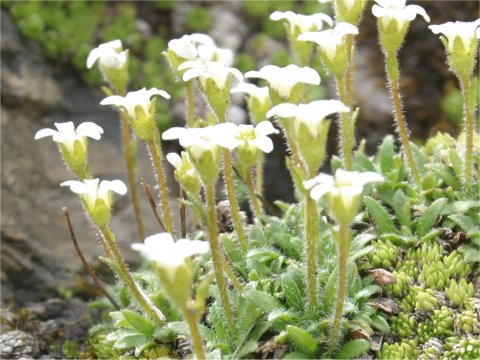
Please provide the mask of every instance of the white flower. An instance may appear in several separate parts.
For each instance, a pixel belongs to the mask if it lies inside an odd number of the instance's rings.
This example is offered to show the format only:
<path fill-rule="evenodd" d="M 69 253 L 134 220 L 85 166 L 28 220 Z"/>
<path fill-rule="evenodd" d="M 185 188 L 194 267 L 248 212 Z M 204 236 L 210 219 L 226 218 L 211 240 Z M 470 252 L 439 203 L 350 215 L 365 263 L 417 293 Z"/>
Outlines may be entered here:
<path fill-rule="evenodd" d="M 319 85 L 321 80 L 319 74 L 313 69 L 309 67 L 299 67 L 293 64 L 281 68 L 274 65 L 267 65 L 263 67 L 258 71 L 250 71 L 245 74 L 245 78 L 260 78 L 267 81 L 271 89 L 275 90 L 281 97 L 288 98 L 290 95 L 292 88 L 299 83 L 303 83 L 315 85 Z"/>
<path fill-rule="evenodd" d="M 98 60 L 101 67 L 110 68 L 119 68 L 124 66 L 127 60 L 127 51 L 123 51 L 122 45 L 121 41 L 117 39 L 100 45 L 89 53 L 87 60 L 87 68 L 91 68 L 97 60 Z"/>
<path fill-rule="evenodd" d="M 186 128 L 174 127 L 167 130 L 162 134 L 162 139 L 167 140 L 173 140 L 178 139 L 182 147 L 189 149 L 189 153 L 196 159 L 201 158 L 204 152 L 215 152 L 218 146 L 232 150 L 242 143 L 235 138 L 236 130 L 236 125 L 229 123 L 222 123 L 217 125 L 200 128 Z"/>
<path fill-rule="evenodd" d="M 136 111 L 138 107 L 142 110 L 145 115 L 150 114 L 151 99 L 153 96 L 158 95 L 168 99 L 171 97 L 167 92 L 154 88 L 147 90 L 143 87 L 141 90 L 130 92 L 124 97 L 116 95 L 107 97 L 100 102 L 101 105 L 112 105 L 124 108 L 132 119 L 136 119 Z"/>
<path fill-rule="evenodd" d="M 186 70 L 183 76 L 183 81 L 188 81 L 197 77 L 204 88 L 205 88 L 207 79 L 212 79 L 219 89 L 223 89 L 230 75 L 232 75 L 240 81 L 242 81 L 243 77 L 241 73 L 238 69 L 225 66 L 222 62 L 218 61 L 208 62 L 204 63 L 197 61 L 186 61 L 178 67 L 178 71 Z"/>
<path fill-rule="evenodd" d="M 178 268 L 184 265 L 186 259 L 194 255 L 207 253 L 210 248 L 209 243 L 205 241 L 181 239 L 175 242 L 169 233 L 160 233 L 155 235 L 147 237 L 144 241 L 144 243 L 136 243 L 131 246 L 133 250 L 139 251 L 148 259 L 153 261 L 168 273 L 173 281 L 175 278 L 175 273 Z"/>
<path fill-rule="evenodd" d="M 267 112 L 267 117 L 269 118 L 275 116 L 283 118 L 293 118 L 295 131 L 298 133 L 301 122 L 306 126 L 310 133 L 315 139 L 318 135 L 319 125 L 328 115 L 339 112 L 348 112 L 351 110 L 339 100 L 318 100 L 305 104 L 299 104 L 299 105 L 288 103 L 280 104 L 274 107 Z"/>
<path fill-rule="evenodd" d="M 256 85 L 242 82 L 237 85 L 236 87 L 231 89 L 231 93 L 244 93 L 248 94 L 252 98 L 254 98 L 262 105 L 270 101 L 270 97 L 268 87 L 257 87 Z"/>
<path fill-rule="evenodd" d="M 238 126 L 236 137 L 240 142 L 238 146 L 251 148 L 258 149 L 266 153 L 270 153 L 273 149 L 273 141 L 267 136 L 273 134 L 277 134 L 280 132 L 268 121 L 262 121 L 255 126 L 251 125 L 246 125 L 242 124 Z"/>
<path fill-rule="evenodd" d="M 197 47 L 202 46 L 215 47 L 215 43 L 213 39 L 209 36 L 205 34 L 197 33 L 189 35 L 185 35 L 178 39 L 173 39 L 168 42 L 168 48 L 180 57 L 189 60 L 193 60 L 197 58 L 198 54 Z"/>
<path fill-rule="evenodd" d="M 417 5 L 406 5 L 406 0 L 375 0 L 377 4 L 373 5 L 372 10 L 373 15 L 378 18 L 381 18 L 384 27 L 387 27 L 392 20 L 395 19 L 397 23 L 397 29 L 399 30 L 403 28 L 404 24 L 411 21 L 415 19 L 416 15 L 420 15 L 426 20 L 424 21 L 430 22 L 430 19 L 425 10 L 421 7 Z"/>
<path fill-rule="evenodd" d="M 85 179 L 83 182 L 74 180 L 66 181 L 60 184 L 60 186 L 69 186 L 71 191 L 77 194 L 79 194 L 86 204 L 87 208 L 92 209 L 95 207 L 97 200 L 102 200 L 109 209 L 112 201 L 111 198 L 111 192 L 114 192 L 120 195 L 125 195 L 127 191 L 126 185 L 120 180 L 115 180 L 111 181 L 105 180 L 101 181 L 97 178 L 95 179 Z"/>
<path fill-rule="evenodd" d="M 101 138 L 101 134 L 103 134 L 103 128 L 92 122 L 85 122 L 81 124 L 75 129 L 73 122 L 68 122 L 64 123 L 55 123 L 54 125 L 58 130 L 47 128 L 39 130 L 35 135 L 35 140 L 49 136 L 52 136 L 53 141 L 64 144 L 68 151 L 73 151 L 75 141 L 79 141 L 85 144 L 85 138 L 88 137 L 98 140 Z"/>
<path fill-rule="evenodd" d="M 324 50 L 328 58 L 332 61 L 335 59 L 338 45 L 339 46 L 343 43 L 345 35 L 351 34 L 352 35 L 358 35 L 358 28 L 352 24 L 344 22 L 341 22 L 336 24 L 335 28 L 327 30 L 318 32 L 308 32 L 301 34 L 298 38 L 298 40 L 303 41 L 310 41 L 315 43 Z"/>
<path fill-rule="evenodd" d="M 228 49 L 222 49 L 217 47 L 213 39 L 208 35 L 199 33 L 195 33 L 190 35 L 185 35 L 179 39 L 170 40 L 168 44 L 168 49 L 174 53 L 179 57 L 186 60 L 198 60 L 202 62 L 217 61 L 221 62 L 226 66 L 231 66 L 233 63 L 233 52 Z"/>
<path fill-rule="evenodd" d="M 448 45 L 447 49 L 449 53 L 453 53 L 454 49 L 454 43 L 456 38 L 459 38 L 462 42 L 467 52 L 469 51 L 475 38 L 480 39 L 480 19 L 475 20 L 477 21 L 471 22 L 463 22 L 459 21 L 453 22 L 449 22 L 439 25 L 430 25 L 429 28 L 434 34 L 442 34 L 446 37 Z"/>
<path fill-rule="evenodd" d="M 365 184 L 376 182 L 383 182 L 384 178 L 380 175 L 374 172 L 365 172 L 361 173 L 356 171 L 345 171 L 338 168 L 334 177 L 325 174 L 321 174 L 314 178 L 303 182 L 306 189 L 310 191 L 311 199 L 318 200 L 326 194 L 328 194 L 329 204 L 329 208 L 336 221 L 342 225 L 350 225 L 357 214 L 358 207 Z"/>
<path fill-rule="evenodd" d="M 289 30 L 292 34 L 296 33 L 296 29 L 301 33 L 309 31 L 319 30 L 323 28 L 323 24 L 324 22 L 331 26 L 333 25 L 333 21 L 331 17 L 325 14 L 321 13 L 314 14 L 308 15 L 297 14 L 291 11 L 282 12 L 280 11 L 275 11 L 270 15 L 270 19 L 274 21 L 287 20 L 289 26 Z"/>

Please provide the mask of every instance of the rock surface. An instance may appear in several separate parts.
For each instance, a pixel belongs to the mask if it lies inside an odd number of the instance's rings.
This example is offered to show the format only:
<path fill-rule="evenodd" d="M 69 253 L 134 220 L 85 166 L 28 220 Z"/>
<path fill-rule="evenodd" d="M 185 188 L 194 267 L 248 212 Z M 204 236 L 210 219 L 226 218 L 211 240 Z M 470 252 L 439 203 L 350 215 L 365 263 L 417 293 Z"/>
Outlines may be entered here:
<path fill-rule="evenodd" d="M 1 10 L 2 102 L 1 107 L 2 143 L 1 184 L 2 190 L 1 215 L 1 233 L 2 241 L 1 264 L 2 304 L 12 298 L 21 303 L 54 293 L 59 286 L 71 286 L 75 275 L 85 273 L 75 252 L 67 230 L 62 211 L 62 205 L 69 208 L 79 244 L 88 260 L 95 263 L 101 253 L 93 228 L 84 215 L 80 202 L 68 189 L 59 187 L 60 182 L 74 178 L 61 161 L 55 145 L 50 138 L 34 141 L 34 134 L 40 129 L 46 127 L 53 128 L 55 122 L 72 121 L 76 124 L 86 121 L 94 121 L 104 128 L 103 140 L 90 142 L 90 151 L 92 174 L 102 179 L 126 179 L 123 163 L 120 133 L 116 111 L 98 105 L 103 96 L 99 90 L 86 88 L 67 70 L 56 71 L 43 57 L 38 47 L 20 36 L 7 13 Z M 117 239 L 129 262 L 138 261 L 138 255 L 130 251 L 130 244 L 139 241 L 135 231 L 131 206 L 128 196 L 116 198 L 112 227 L 117 234 Z M 151 184 L 155 183 L 144 146 L 139 144 L 138 178 L 143 177 Z M 148 234 L 160 231 L 143 194 L 139 188 Z"/>

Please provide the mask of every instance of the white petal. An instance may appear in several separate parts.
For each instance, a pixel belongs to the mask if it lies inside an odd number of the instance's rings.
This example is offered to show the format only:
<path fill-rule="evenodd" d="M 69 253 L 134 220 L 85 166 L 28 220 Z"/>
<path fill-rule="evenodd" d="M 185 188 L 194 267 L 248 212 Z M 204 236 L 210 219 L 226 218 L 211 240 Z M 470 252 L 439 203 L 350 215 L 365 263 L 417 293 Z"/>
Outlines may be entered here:
<path fill-rule="evenodd" d="M 162 97 L 166 99 L 170 99 L 171 97 L 166 91 L 158 89 L 154 87 L 147 91 L 147 96 L 151 99 L 152 96 L 157 95 Z"/>
<path fill-rule="evenodd" d="M 184 135 L 185 135 L 188 130 L 185 128 L 177 127 L 173 127 L 167 130 L 162 133 L 162 139 L 165 140 L 174 140 L 179 139 Z"/>
<path fill-rule="evenodd" d="M 167 161 L 176 169 L 178 169 L 180 165 L 181 167 L 182 161 L 182 160 L 180 156 L 176 153 L 168 153 L 166 156 Z"/>
<path fill-rule="evenodd" d="M 202 254 L 207 253 L 210 249 L 209 243 L 206 241 L 195 240 L 179 239 L 175 244 L 175 249 L 178 253 L 180 255 L 184 258 L 190 257 L 190 256 L 198 254 Z"/>
<path fill-rule="evenodd" d="M 100 105 L 113 105 L 118 107 L 122 107 L 126 108 L 126 101 L 124 97 L 116 95 L 115 95 L 104 98 L 100 103 Z"/>
<path fill-rule="evenodd" d="M 320 184 L 323 185 L 333 186 L 334 182 L 334 178 L 330 175 L 324 174 L 323 173 L 311 179 L 307 180 L 303 182 L 305 188 L 309 189 L 316 185 Z"/>
<path fill-rule="evenodd" d="M 382 17 L 386 14 L 386 10 L 382 7 L 376 4 L 374 4 L 372 8 L 372 13 L 376 18 Z"/>
<path fill-rule="evenodd" d="M 257 146 L 256 147 L 265 153 L 269 153 L 273 150 L 274 146 L 272 140 L 266 136 L 262 136 L 250 141 Z"/>
<path fill-rule="evenodd" d="M 59 132 L 57 131 L 49 128 L 45 128 L 36 132 L 34 139 L 36 140 L 42 138 L 49 136 L 54 136 Z"/>
<path fill-rule="evenodd" d="M 101 51 L 99 48 L 94 48 L 89 54 L 87 58 L 86 65 L 88 69 L 92 68 L 92 67 L 95 63 L 100 57 L 102 52 Z"/>
<path fill-rule="evenodd" d="M 355 179 L 356 183 L 357 183 L 362 186 L 368 183 L 377 182 L 384 182 L 385 180 L 383 176 L 377 173 L 373 172 L 363 172 L 358 174 L 357 178 Z"/>
<path fill-rule="evenodd" d="M 155 246 L 159 245 L 166 248 L 171 247 L 174 245 L 174 241 L 172 236 L 171 234 L 167 232 L 162 232 L 164 233 L 160 233 L 147 237 L 144 241 L 147 246 Z"/>
<path fill-rule="evenodd" d="M 201 77 L 206 75 L 205 71 L 200 69 L 194 68 L 189 68 L 184 74 L 182 79 L 186 82 L 195 78 Z"/>
<path fill-rule="evenodd" d="M 310 191 L 310 197 L 315 200 L 317 201 L 327 193 L 328 193 L 330 188 L 326 186 L 320 185 L 315 185 Z"/>
<path fill-rule="evenodd" d="M 421 6 L 415 5 L 408 5 L 404 10 L 411 11 L 415 14 L 416 14 L 420 15 L 424 18 L 426 22 L 430 22 L 430 18 L 426 12 Z M 412 21 L 414 17 L 415 19 L 415 15 L 414 15 L 412 19 Z"/>
<path fill-rule="evenodd" d="M 284 103 L 282 104 L 277 105 L 268 111 L 266 115 L 268 119 L 269 118 L 276 116 L 284 118 L 296 117 L 298 106 L 290 103 Z"/>
<path fill-rule="evenodd" d="M 69 186 L 71 191 L 77 194 L 83 194 L 87 191 L 85 183 L 83 182 L 78 181 L 74 180 L 70 180 L 61 183 L 60 186 Z"/>
<path fill-rule="evenodd" d="M 257 124 L 255 128 L 255 132 L 256 136 L 264 136 L 272 134 L 278 134 L 280 130 L 275 129 L 275 128 L 270 121 L 262 121 Z"/>
<path fill-rule="evenodd" d="M 92 138 L 96 140 L 98 140 L 101 138 L 101 134 L 103 134 L 103 129 L 99 126 L 96 124 L 92 122 L 84 122 L 77 127 L 76 132 L 78 136 L 87 136 Z"/>
<path fill-rule="evenodd" d="M 123 181 L 119 180 L 114 180 L 110 182 L 109 187 L 110 190 L 120 195 L 125 195 L 127 192 L 127 188 Z"/>

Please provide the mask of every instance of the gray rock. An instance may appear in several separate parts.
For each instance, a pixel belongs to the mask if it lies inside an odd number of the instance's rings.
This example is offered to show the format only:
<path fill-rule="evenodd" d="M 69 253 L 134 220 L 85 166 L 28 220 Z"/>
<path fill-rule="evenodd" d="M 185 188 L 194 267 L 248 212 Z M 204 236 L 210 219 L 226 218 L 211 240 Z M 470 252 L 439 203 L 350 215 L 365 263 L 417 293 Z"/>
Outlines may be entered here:
<path fill-rule="evenodd" d="M 74 178 L 61 161 L 56 146 L 49 138 L 36 141 L 32 138 L 38 130 L 46 127 L 53 128 L 55 122 L 72 121 L 76 124 L 86 121 L 94 121 L 104 128 L 104 135 L 101 141 L 90 141 L 90 160 L 93 175 L 102 179 L 126 179 L 119 126 L 118 113 L 112 109 L 98 105 L 103 96 L 100 90 L 92 90 L 79 82 L 70 70 L 53 71 L 52 66 L 45 60 L 37 46 L 21 37 L 6 12 L 2 10 L 1 52 L 2 95 L 1 114 L 2 136 L 1 181 L 2 194 L 1 211 L 1 233 L 2 243 L 0 280 L 2 287 L 1 298 L 3 305 L 13 298 L 19 304 L 57 293 L 58 286 L 72 287 L 75 275 L 87 276 L 74 250 L 61 209 L 64 205 L 69 208 L 79 244 L 89 262 L 96 261 L 102 250 L 93 227 L 85 215 L 78 197 L 65 188 L 59 188 L 60 183 Z M 130 249 L 130 244 L 139 241 L 133 217 L 133 212 L 128 195 L 123 197 L 116 196 L 112 227 L 128 263 L 140 261 L 139 255 Z M 151 184 L 155 184 L 149 158 L 144 144 L 138 143 L 138 179 L 143 178 Z M 160 231 L 142 191 L 139 187 L 147 234 L 153 234 Z"/>
<path fill-rule="evenodd" d="M 39 350 L 38 342 L 34 336 L 25 332 L 17 330 L 1 334 L 0 337 L 0 358 L 5 359 L 31 359 L 35 358 L 38 354 Z"/>

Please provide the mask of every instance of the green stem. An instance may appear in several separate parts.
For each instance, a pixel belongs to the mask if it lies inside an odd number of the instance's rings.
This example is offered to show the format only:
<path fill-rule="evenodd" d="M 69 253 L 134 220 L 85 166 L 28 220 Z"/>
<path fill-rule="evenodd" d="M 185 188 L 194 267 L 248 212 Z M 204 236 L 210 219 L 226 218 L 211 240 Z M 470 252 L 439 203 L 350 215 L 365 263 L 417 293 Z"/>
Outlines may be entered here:
<path fill-rule="evenodd" d="M 411 170 L 415 183 L 419 188 L 421 185 L 421 179 L 413 154 L 409 141 L 409 133 L 406 121 L 403 114 L 402 104 L 399 89 L 399 76 L 398 61 L 395 55 L 386 53 L 387 73 L 391 91 L 397 125 L 398 130 L 402 144 L 403 149 L 409 166 Z"/>
<path fill-rule="evenodd" d="M 250 169 L 246 169 L 245 174 L 245 180 L 247 187 L 249 195 L 252 208 L 256 217 L 259 219 L 263 216 L 263 210 L 259 200 L 255 191 L 252 175 L 253 167 Z"/>
<path fill-rule="evenodd" d="M 232 162 L 230 151 L 227 149 L 223 149 L 224 167 L 224 174 L 228 198 L 230 206 L 235 230 L 237 234 L 238 240 L 241 248 L 244 253 L 247 251 L 247 243 L 241 219 L 237 200 L 235 195 L 234 186 Z"/>
<path fill-rule="evenodd" d="M 337 263 L 338 279 L 336 303 L 335 309 L 333 326 L 331 336 L 329 348 L 330 351 L 334 350 L 337 344 L 343 311 L 346 291 L 347 275 L 347 265 L 349 253 L 350 241 L 351 234 L 349 226 L 340 225 L 335 235 L 337 246 Z"/>
<path fill-rule="evenodd" d="M 157 180 L 160 190 L 160 194 L 163 211 L 165 228 L 167 232 L 173 234 L 174 230 L 172 218 L 169 201 L 168 191 L 165 174 L 162 163 L 162 154 L 161 145 L 156 143 L 154 139 L 147 141 L 147 145 L 151 154 L 152 160 L 155 170 Z"/>
<path fill-rule="evenodd" d="M 108 244 L 112 254 L 112 259 L 117 263 L 118 275 L 130 291 L 133 297 L 141 307 L 158 325 L 163 326 L 165 322 L 165 317 L 162 313 L 142 291 L 136 284 L 132 277 L 120 251 L 118 249 L 114 235 L 108 226 L 99 229 L 100 234 Z"/>
<path fill-rule="evenodd" d="M 262 153 L 257 163 L 256 162 L 255 175 L 255 183 L 256 193 L 263 198 L 263 175 L 264 157 L 263 153 Z"/>
<path fill-rule="evenodd" d="M 224 262 L 222 259 L 223 255 L 221 251 L 218 239 L 218 234 L 217 219 L 215 197 L 215 184 L 210 184 L 206 186 L 208 211 L 209 215 L 209 236 L 212 258 L 212 262 L 223 308 L 229 325 L 232 330 L 235 329 L 233 313 L 229 299 L 227 287 L 225 279 L 223 266 Z"/>
<path fill-rule="evenodd" d="M 187 100 L 186 99 L 187 105 L 187 127 L 190 128 L 194 127 L 194 111 L 195 107 L 194 88 L 194 84 L 193 80 L 186 82 Z"/>
<path fill-rule="evenodd" d="M 195 315 L 191 313 L 191 312 L 188 308 L 184 308 L 182 311 L 183 316 L 189 326 L 191 338 L 196 357 L 198 360 L 202 360 L 206 359 L 206 358 L 203 346 L 202 336 L 201 336 L 197 320 Z"/>
<path fill-rule="evenodd" d="M 232 268 L 230 264 L 227 260 L 225 256 L 222 256 L 223 266 L 224 271 L 226 275 L 230 280 L 235 288 L 239 291 L 241 292 L 242 291 L 244 286 L 235 273 Z"/>
<path fill-rule="evenodd" d="M 472 183 L 472 161 L 474 125 L 474 114 L 473 116 L 474 109 L 470 109 L 469 103 L 469 99 L 470 83 L 468 79 L 461 79 L 460 81 L 464 103 L 465 118 L 465 122 L 464 129 L 465 127 L 466 141 L 465 170 L 465 182 L 466 192 L 470 192 Z"/>
<path fill-rule="evenodd" d="M 352 134 L 351 117 L 350 113 L 340 112 L 340 125 L 341 139 L 342 153 L 344 161 L 345 170 L 349 171 L 353 171 L 353 158 L 352 151 L 354 144 L 354 140 Z M 347 84 L 342 78 L 337 78 L 337 84 L 340 101 L 342 101 L 345 105 L 350 107 L 349 102 L 349 97 L 347 89 Z"/>
<path fill-rule="evenodd" d="M 127 177 L 128 181 L 134 210 L 134 214 L 137 226 L 137 230 L 140 238 L 142 242 L 145 237 L 145 230 L 142 216 L 141 211 L 140 203 L 137 186 L 135 179 L 135 166 L 134 162 L 135 156 L 132 145 L 132 140 L 128 122 L 126 118 L 127 115 L 121 112 L 121 127 L 123 144 L 124 152 L 124 158 L 126 166 L 127 172 Z"/>
<path fill-rule="evenodd" d="M 306 243 L 307 267 L 307 277 L 308 299 L 308 307 L 310 315 L 315 315 L 317 304 L 317 244 L 319 240 L 318 223 L 318 215 L 315 201 L 308 196 L 305 196 L 304 203 L 304 207 L 305 215 L 304 213 Z"/>

